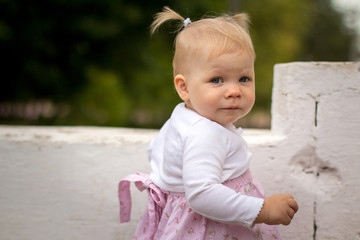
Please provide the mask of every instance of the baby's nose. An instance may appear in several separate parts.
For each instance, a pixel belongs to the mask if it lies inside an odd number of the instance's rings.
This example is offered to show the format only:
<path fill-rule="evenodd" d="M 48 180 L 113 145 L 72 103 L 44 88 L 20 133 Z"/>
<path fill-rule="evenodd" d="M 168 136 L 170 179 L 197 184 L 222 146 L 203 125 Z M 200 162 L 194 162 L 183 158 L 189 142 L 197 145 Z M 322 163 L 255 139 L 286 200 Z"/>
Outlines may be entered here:
<path fill-rule="evenodd" d="M 240 97 L 241 95 L 241 90 L 239 85 L 237 84 L 233 84 L 229 85 L 225 95 L 226 98 L 235 97 Z"/>

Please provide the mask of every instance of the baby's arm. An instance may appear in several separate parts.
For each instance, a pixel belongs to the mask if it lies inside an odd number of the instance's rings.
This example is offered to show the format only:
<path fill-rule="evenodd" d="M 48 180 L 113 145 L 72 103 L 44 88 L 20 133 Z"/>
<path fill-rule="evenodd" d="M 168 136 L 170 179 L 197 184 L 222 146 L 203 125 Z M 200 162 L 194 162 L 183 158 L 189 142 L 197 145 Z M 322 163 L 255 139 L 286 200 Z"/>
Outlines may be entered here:
<path fill-rule="evenodd" d="M 298 210 L 298 205 L 296 201 L 291 194 L 277 194 L 265 199 L 263 206 L 259 214 L 253 223 L 265 223 L 271 225 L 281 224 L 285 225 L 289 225 L 294 215 Z"/>
<path fill-rule="evenodd" d="M 244 195 L 236 192 L 232 189 L 222 184 L 222 175 L 224 162 L 228 153 L 228 139 L 222 128 L 217 127 L 211 126 L 202 127 L 192 131 L 189 131 L 185 139 L 183 147 L 183 178 L 186 198 L 191 209 L 202 215 L 215 221 L 230 224 L 242 225 L 250 228 L 262 208 L 264 199 Z"/>
<path fill-rule="evenodd" d="M 190 206 L 193 210 L 206 217 L 216 221 L 231 224 L 237 224 L 249 227 L 254 223 L 281 224 L 289 224 L 297 209 L 297 204 L 291 195 L 275 195 L 264 200 L 259 198 L 248 196 L 238 193 L 222 184 L 221 177 L 223 169 L 223 165 L 228 152 L 227 146 L 228 140 L 222 129 L 211 126 L 205 126 L 192 131 L 188 131 L 184 141 L 183 166 L 183 178 L 186 197 Z"/>

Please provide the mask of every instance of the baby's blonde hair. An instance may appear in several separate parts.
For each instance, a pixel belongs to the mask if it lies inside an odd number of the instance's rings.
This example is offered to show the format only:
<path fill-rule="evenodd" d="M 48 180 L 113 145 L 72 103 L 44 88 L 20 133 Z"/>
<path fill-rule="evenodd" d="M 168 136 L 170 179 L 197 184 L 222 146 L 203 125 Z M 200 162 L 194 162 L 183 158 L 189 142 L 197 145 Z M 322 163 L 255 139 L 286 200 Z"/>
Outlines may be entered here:
<path fill-rule="evenodd" d="M 207 53 L 209 58 L 213 57 L 236 50 L 246 51 L 251 57 L 255 58 L 255 54 L 252 42 L 248 30 L 249 19 L 248 15 L 244 13 L 233 15 L 234 16 L 225 15 L 218 17 L 209 17 L 190 23 L 185 27 L 183 28 L 185 19 L 180 15 L 168 7 L 164 7 L 163 11 L 156 14 L 155 19 L 151 26 L 151 35 L 165 22 L 171 20 L 179 20 L 179 24 L 178 33 L 175 39 L 175 51 L 173 61 L 173 67 L 174 75 L 181 74 L 184 70 L 184 63 L 187 59 L 195 56 L 200 53 Z"/>

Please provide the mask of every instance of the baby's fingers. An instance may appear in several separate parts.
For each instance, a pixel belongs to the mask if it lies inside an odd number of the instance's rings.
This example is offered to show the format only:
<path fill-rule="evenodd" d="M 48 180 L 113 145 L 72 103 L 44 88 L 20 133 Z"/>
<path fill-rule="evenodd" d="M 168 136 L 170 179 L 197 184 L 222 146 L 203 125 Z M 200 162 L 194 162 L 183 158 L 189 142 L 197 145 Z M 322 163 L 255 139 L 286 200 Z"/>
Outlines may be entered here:
<path fill-rule="evenodd" d="M 297 212 L 299 208 L 297 203 L 295 199 L 291 198 L 287 200 L 289 201 L 288 202 L 289 205 L 293 210 L 295 214 Z"/>
<path fill-rule="evenodd" d="M 287 212 L 287 213 L 291 220 L 292 218 L 293 220 L 294 214 L 295 216 L 295 211 L 291 208 L 289 208 Z"/>

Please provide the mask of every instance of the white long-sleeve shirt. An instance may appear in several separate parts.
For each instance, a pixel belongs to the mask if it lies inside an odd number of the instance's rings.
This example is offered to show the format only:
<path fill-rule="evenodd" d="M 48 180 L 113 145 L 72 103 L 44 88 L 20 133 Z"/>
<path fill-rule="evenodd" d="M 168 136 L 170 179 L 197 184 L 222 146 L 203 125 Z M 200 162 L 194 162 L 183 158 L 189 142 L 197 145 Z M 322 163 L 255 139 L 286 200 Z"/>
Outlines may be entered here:
<path fill-rule="evenodd" d="M 238 224 L 250 227 L 261 209 L 263 204 L 263 199 L 244 195 L 222 185 L 224 181 L 238 177 L 248 170 L 251 156 L 247 149 L 247 144 L 241 136 L 241 129 L 237 130 L 231 125 L 225 127 L 202 116 L 191 110 L 186 108 L 184 103 L 180 103 L 174 110 L 170 118 L 161 129 L 158 136 L 150 143 L 148 155 L 151 167 L 150 179 L 159 187 L 165 190 L 175 192 L 185 192 L 188 203 L 193 210 L 206 217 L 216 221 L 231 224 Z"/>

